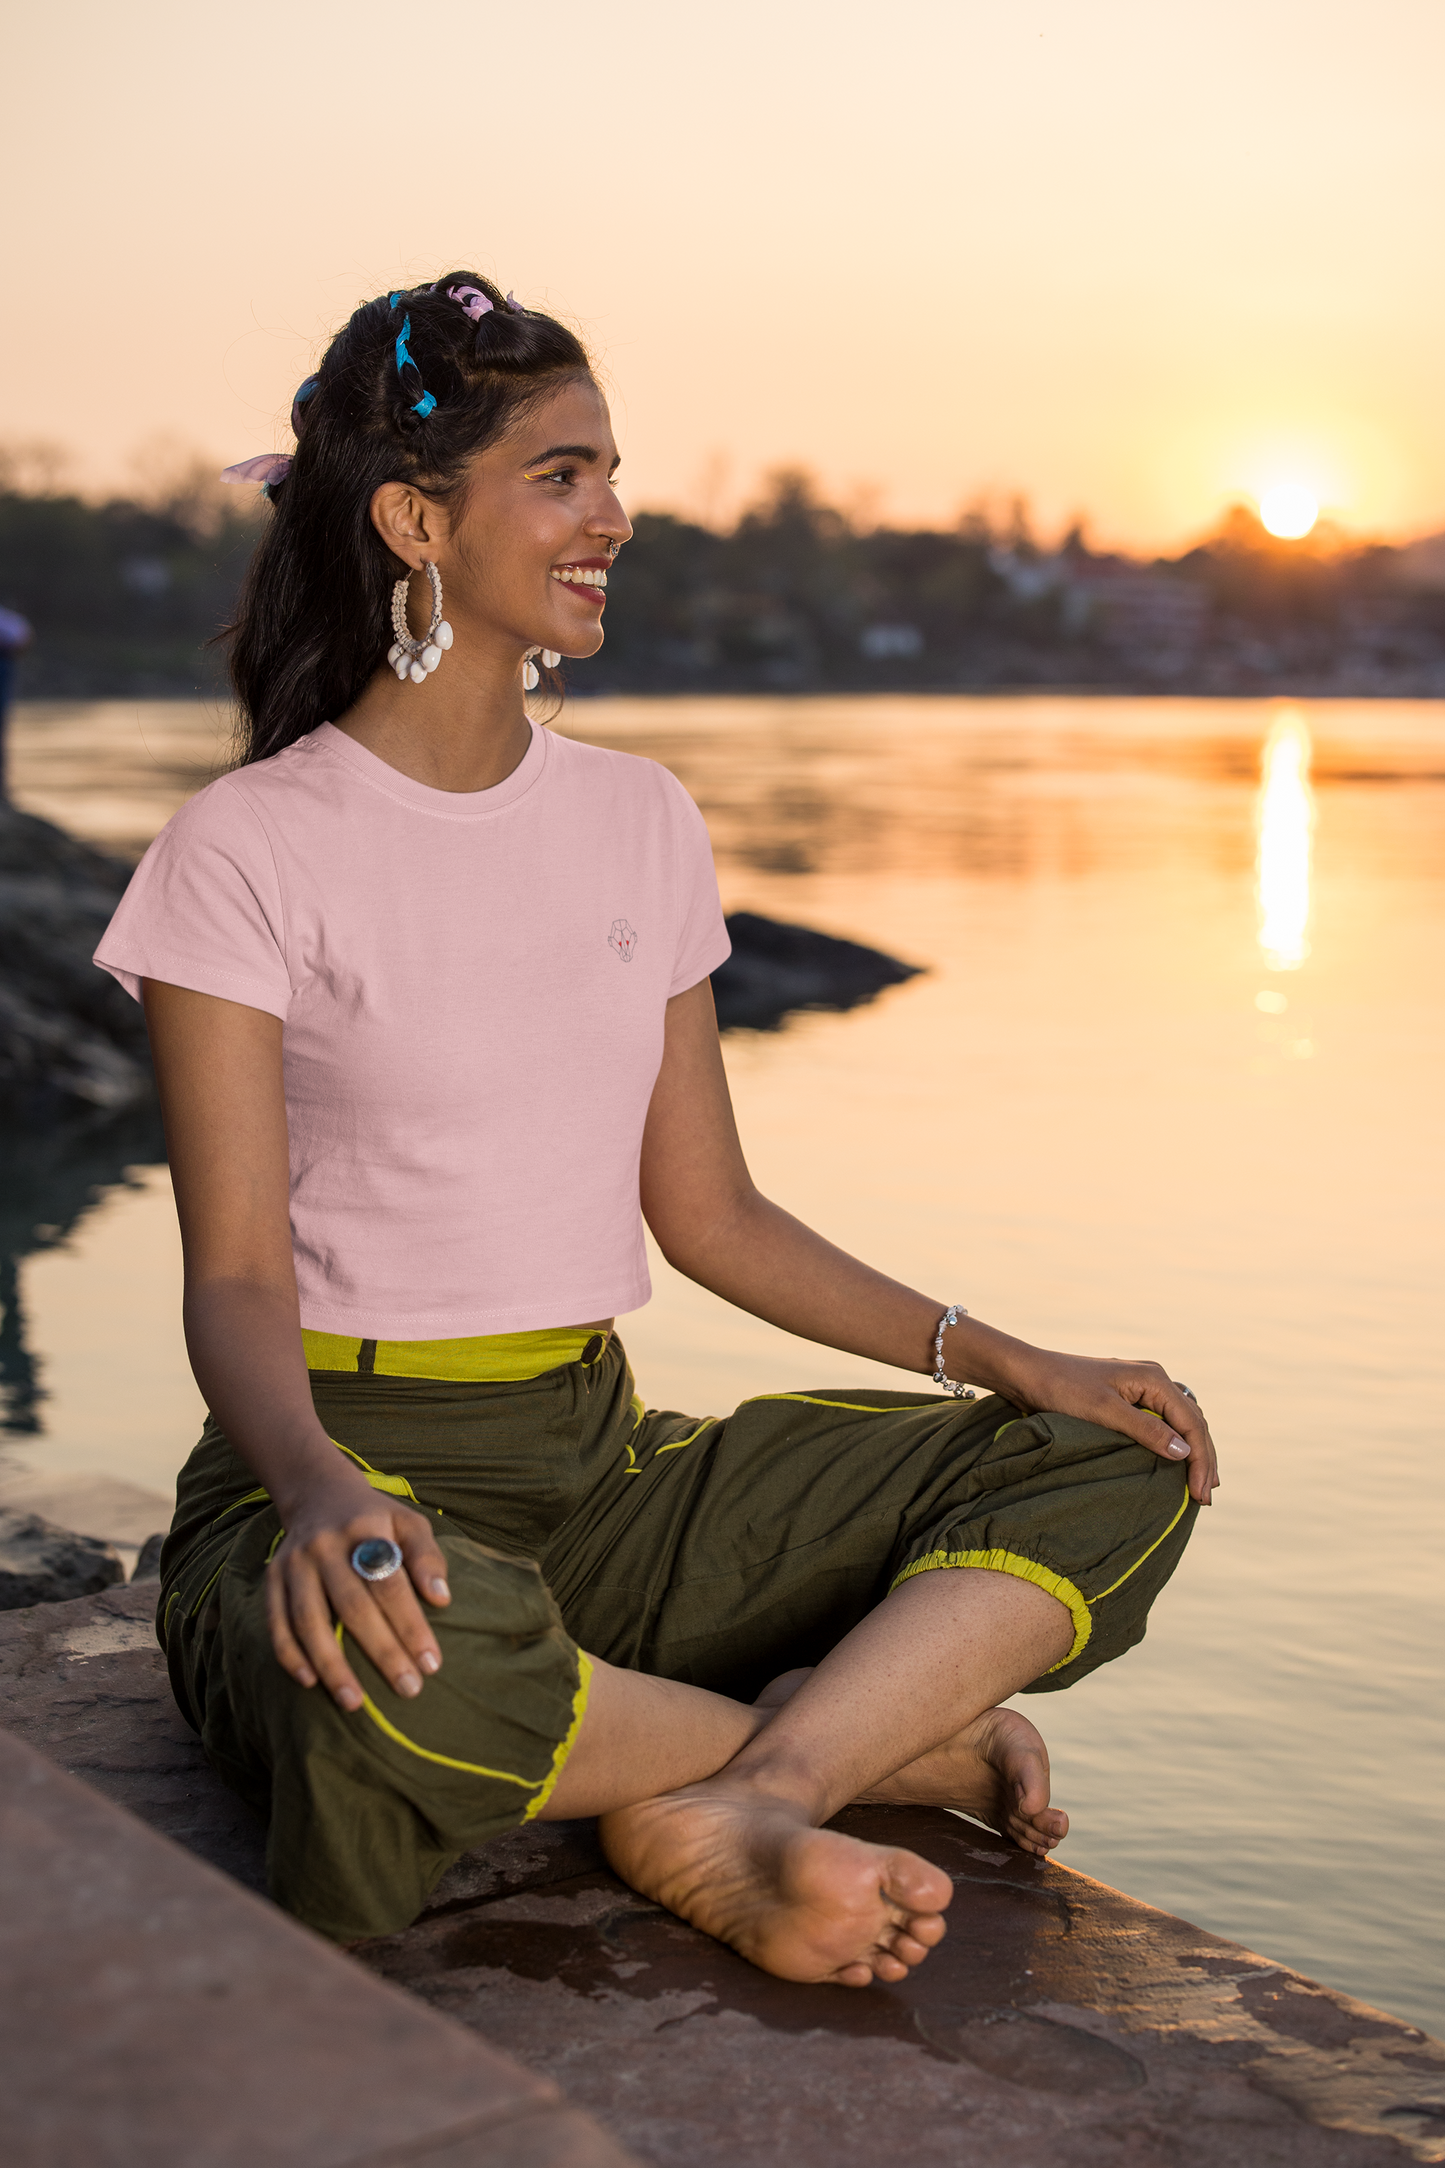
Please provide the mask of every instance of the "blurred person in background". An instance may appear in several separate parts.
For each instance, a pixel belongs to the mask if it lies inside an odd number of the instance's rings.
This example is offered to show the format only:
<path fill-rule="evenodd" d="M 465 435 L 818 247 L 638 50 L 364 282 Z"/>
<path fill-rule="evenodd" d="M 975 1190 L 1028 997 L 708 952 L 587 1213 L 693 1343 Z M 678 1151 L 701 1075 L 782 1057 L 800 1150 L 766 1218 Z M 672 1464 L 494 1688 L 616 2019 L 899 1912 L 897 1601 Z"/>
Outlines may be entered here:
<path fill-rule="evenodd" d="M 8 716 L 13 691 L 18 656 L 31 643 L 32 629 L 28 621 L 16 611 L 0 606 L 0 803 L 9 803 L 8 768 Z"/>

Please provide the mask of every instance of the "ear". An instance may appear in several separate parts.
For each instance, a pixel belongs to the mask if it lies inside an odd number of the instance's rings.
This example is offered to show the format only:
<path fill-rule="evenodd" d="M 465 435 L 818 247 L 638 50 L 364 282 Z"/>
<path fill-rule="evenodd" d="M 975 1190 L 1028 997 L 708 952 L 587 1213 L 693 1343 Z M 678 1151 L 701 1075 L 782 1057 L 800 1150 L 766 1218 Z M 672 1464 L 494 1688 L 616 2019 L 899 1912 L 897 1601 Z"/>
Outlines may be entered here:
<path fill-rule="evenodd" d="M 444 510 L 415 487 L 396 480 L 380 485 L 371 498 L 370 515 L 374 527 L 393 554 L 415 570 L 436 553 L 437 546 L 446 539 L 447 525 Z"/>

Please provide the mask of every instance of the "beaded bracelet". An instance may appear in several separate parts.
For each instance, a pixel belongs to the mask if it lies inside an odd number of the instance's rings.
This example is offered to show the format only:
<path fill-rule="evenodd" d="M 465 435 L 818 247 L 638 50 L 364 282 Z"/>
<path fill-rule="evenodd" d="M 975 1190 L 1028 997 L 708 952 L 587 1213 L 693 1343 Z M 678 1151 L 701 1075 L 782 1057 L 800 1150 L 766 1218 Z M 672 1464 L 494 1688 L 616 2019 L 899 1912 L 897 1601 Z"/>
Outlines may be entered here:
<path fill-rule="evenodd" d="M 970 1314 L 962 1305 L 951 1305 L 940 1320 L 934 1340 L 935 1366 L 932 1382 L 954 1397 L 973 1401 L 977 1396 L 972 1387 L 949 1379 L 944 1373 L 943 1337 L 945 1330 Z"/>

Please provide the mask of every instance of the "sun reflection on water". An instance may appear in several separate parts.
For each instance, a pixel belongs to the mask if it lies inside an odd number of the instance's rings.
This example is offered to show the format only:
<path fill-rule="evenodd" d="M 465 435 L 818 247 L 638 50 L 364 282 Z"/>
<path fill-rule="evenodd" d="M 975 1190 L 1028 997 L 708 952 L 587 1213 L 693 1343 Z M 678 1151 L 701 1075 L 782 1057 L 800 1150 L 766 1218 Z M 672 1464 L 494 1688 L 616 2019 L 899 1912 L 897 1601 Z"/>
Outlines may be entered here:
<path fill-rule="evenodd" d="M 1263 780 L 1258 802 L 1257 894 L 1259 910 L 1258 943 L 1268 968 L 1279 971 L 1298 969 L 1310 952 L 1306 933 L 1310 912 L 1311 853 L 1314 811 L 1309 779 L 1312 744 L 1305 718 L 1296 707 L 1284 707 L 1276 714 L 1263 748 Z"/>

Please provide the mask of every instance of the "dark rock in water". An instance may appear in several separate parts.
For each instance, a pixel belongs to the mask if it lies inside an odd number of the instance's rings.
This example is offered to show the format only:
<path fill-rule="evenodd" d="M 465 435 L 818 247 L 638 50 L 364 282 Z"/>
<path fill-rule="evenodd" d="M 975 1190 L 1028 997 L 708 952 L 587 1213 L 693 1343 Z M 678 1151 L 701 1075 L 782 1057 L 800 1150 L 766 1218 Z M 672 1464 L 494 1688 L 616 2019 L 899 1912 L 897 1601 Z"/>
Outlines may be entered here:
<path fill-rule="evenodd" d="M 94 1595 L 125 1579 L 124 1565 L 117 1551 L 108 1543 L 61 1528 L 40 1516 L 0 1509 L 0 1611 Z"/>
<path fill-rule="evenodd" d="M 909 965 L 864 945 L 740 911 L 725 921 L 733 944 L 733 955 L 711 978 L 720 1029 L 776 1029 L 788 1013 L 802 1009 L 844 1011 L 873 999 L 882 989 L 920 974 L 921 967 Z"/>
<path fill-rule="evenodd" d="M 159 1580 L 161 1551 L 165 1540 L 165 1531 L 153 1533 L 147 1537 L 138 1555 L 131 1576 L 131 1583 Z"/>
<path fill-rule="evenodd" d="M 129 879 L 131 869 L 46 822 L 0 803 L 0 1116 L 32 1126 L 96 1111 L 117 1112 L 148 1099 L 152 1086 L 143 1014 L 111 977 L 94 967 L 90 957 Z"/>

